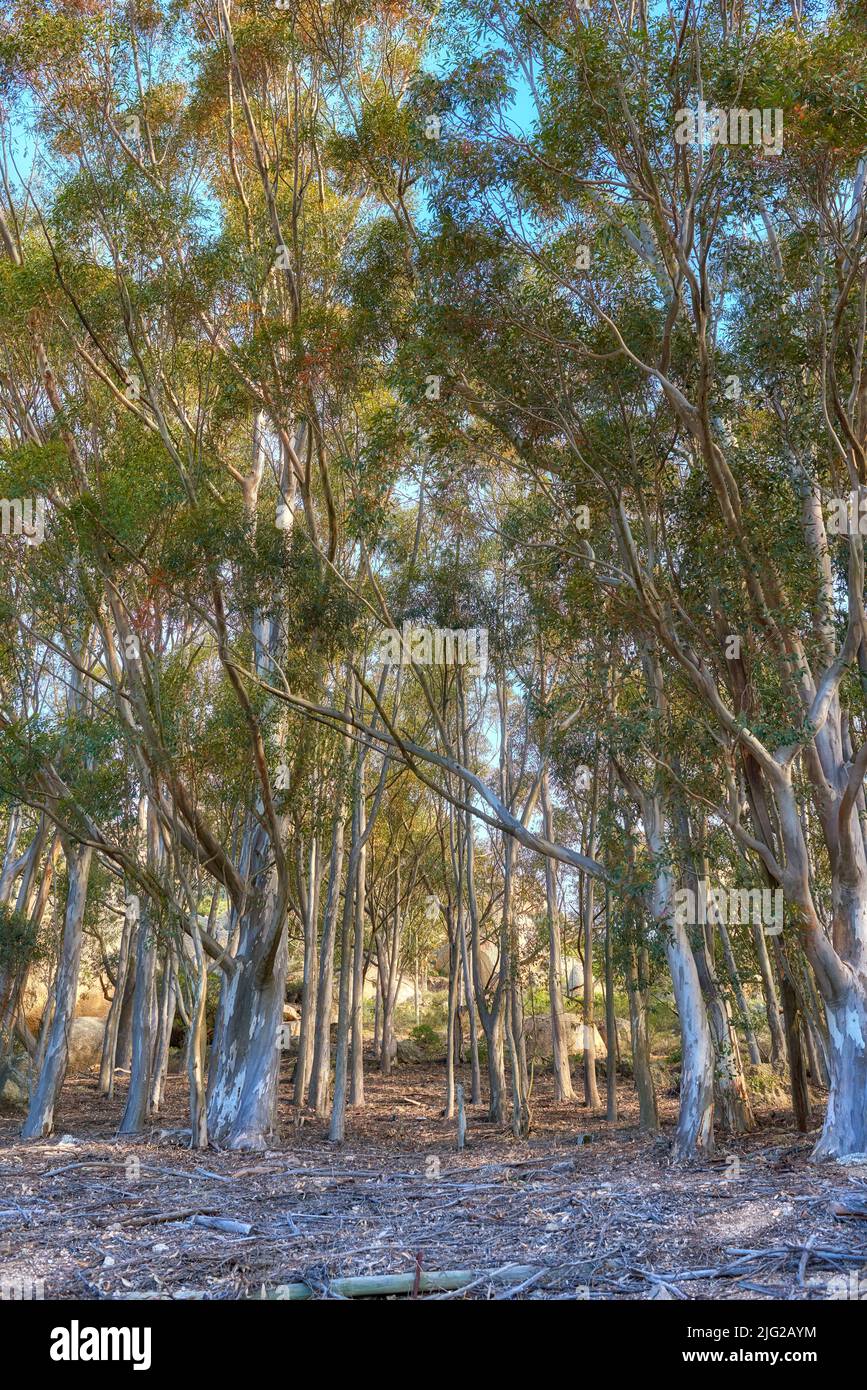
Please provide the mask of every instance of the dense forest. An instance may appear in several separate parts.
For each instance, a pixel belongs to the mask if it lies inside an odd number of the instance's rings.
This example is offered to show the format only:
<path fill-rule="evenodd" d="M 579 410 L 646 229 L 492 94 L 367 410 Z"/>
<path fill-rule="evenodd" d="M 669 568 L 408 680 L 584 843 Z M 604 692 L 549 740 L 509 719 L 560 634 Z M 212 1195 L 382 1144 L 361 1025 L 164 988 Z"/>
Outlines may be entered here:
<path fill-rule="evenodd" d="M 424 1287 L 526 1296 L 691 1297 L 701 1277 L 731 1296 L 811 1289 L 808 1256 L 827 1286 L 866 1262 L 867 1008 L 867 10 L 852 0 L 4 0 L 0 33 L 0 1157 L 1 1265 L 42 1270 L 22 1176 L 68 1213 L 67 1242 L 108 1171 L 135 1191 L 150 1250 L 184 1230 L 174 1285 L 226 1294 L 232 1233 L 250 1236 L 260 1218 L 230 1204 L 246 1173 L 288 1181 L 298 1249 L 247 1245 L 232 1296 L 295 1270 L 281 1297 L 329 1291 L 304 1270 L 317 1259 L 331 1278 L 402 1277 L 413 1262 L 359 1258 L 372 1233 L 329 1226 L 329 1212 L 361 1202 L 374 1169 L 401 1182 L 400 1249 L 452 1273 Z M 716 1183 L 731 1217 L 741 1170 L 750 1213 L 790 1184 L 786 1239 L 759 1221 L 683 1251 L 639 1255 L 640 1202 L 663 1185 L 673 1243 Z M 637 1225 L 579 1251 L 555 1212 L 621 1183 Z M 495 1220 L 538 1183 L 539 1234 L 508 1241 Z M 46 1296 L 107 1296 L 104 1248 L 74 1289 L 49 1275 Z M 440 1224 L 461 1199 L 489 1214 L 474 1243 Z M 800 1218 L 834 1198 L 818 1244 Z M 65 1144 L 80 1146 L 66 1184 L 50 1186 Z M 634 1253 L 612 1274 L 609 1245 Z M 150 1271 L 125 1278 L 146 1296 Z"/>

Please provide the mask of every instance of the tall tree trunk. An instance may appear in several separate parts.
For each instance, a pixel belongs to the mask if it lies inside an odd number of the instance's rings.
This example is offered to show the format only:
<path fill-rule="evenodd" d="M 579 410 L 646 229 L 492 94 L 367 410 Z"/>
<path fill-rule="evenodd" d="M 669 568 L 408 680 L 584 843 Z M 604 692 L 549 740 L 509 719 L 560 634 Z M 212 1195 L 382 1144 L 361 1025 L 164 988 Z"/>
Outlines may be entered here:
<path fill-rule="evenodd" d="M 156 946 L 154 924 L 151 919 L 152 904 L 146 899 L 142 906 L 138 930 L 136 957 L 136 975 L 132 1025 L 132 1054 L 130 1080 L 126 1103 L 119 1129 L 120 1134 L 139 1133 L 145 1128 L 149 1112 L 150 1089 L 155 1040 L 154 1033 L 154 1006 L 156 959 Z"/>
<path fill-rule="evenodd" d="M 752 937 L 755 945 L 761 978 L 765 1009 L 770 1035 L 770 1061 L 775 1070 L 784 1070 L 787 1061 L 785 1032 L 781 1007 L 768 951 L 765 933 L 761 923 L 753 922 L 751 926 Z"/>
<path fill-rule="evenodd" d="M 455 1112 L 455 1048 L 458 1005 L 458 992 L 460 961 L 457 938 L 457 930 L 451 906 L 448 910 L 449 964 L 446 1052 L 446 1089 L 444 1113 L 446 1119 L 451 1119 Z"/>
<path fill-rule="evenodd" d="M 345 1116 L 349 1086 L 349 1038 L 351 1025 L 352 951 L 352 935 L 358 866 L 360 853 L 363 806 L 363 775 L 364 757 L 363 750 L 359 749 L 355 770 L 350 851 L 345 885 L 340 940 L 340 967 L 337 1032 L 335 1050 L 335 1075 L 329 1135 L 331 1142 L 342 1143 L 345 1137 Z"/>
<path fill-rule="evenodd" d="M 337 919 L 339 908 L 343 858 L 345 808 L 341 802 L 333 824 L 328 886 L 319 964 L 313 1063 L 308 1102 L 322 1119 L 327 1112 L 330 1072 L 331 1017 L 333 1002 L 334 960 Z"/>
<path fill-rule="evenodd" d="M 725 924 L 721 922 L 718 927 L 726 966 L 741 1018 L 751 1064 L 755 1066 L 761 1064 L 761 1057 L 741 979 L 735 958 L 731 940 Z"/>
<path fill-rule="evenodd" d="M 715 1051 L 714 1080 L 718 1121 L 725 1132 L 737 1134 L 749 1132 L 754 1128 L 755 1122 L 741 1063 L 740 1052 L 728 1001 L 720 988 L 715 967 L 713 933 L 718 924 L 711 903 L 707 910 L 698 911 L 699 921 L 688 934 L 691 940 Z M 675 819 L 688 881 L 696 903 L 704 905 L 709 896 L 710 885 L 707 861 L 696 857 L 687 811 L 682 801 L 678 800 L 675 805 Z M 702 865 L 701 881 L 696 866 L 697 862 Z M 704 922 L 707 915 L 715 916 L 713 921 Z"/>
<path fill-rule="evenodd" d="M 663 803 L 660 796 L 643 796 L 643 817 L 648 848 L 655 865 L 651 904 L 654 917 L 663 924 L 664 947 L 672 981 L 680 1028 L 681 1050 L 681 1071 L 679 1116 L 673 1144 L 673 1155 L 677 1161 L 713 1151 L 714 1072 L 715 1063 L 712 1039 L 695 956 L 679 914 L 675 909 L 674 886 L 663 830 Z"/>
<path fill-rule="evenodd" d="M 471 1076 L 471 1091 L 470 1104 L 477 1105 L 481 1103 L 481 1076 L 478 1031 L 478 1016 L 472 977 L 467 938 L 467 915 L 462 906 L 459 915 L 459 934 L 462 976 L 467 1004 L 468 1025 L 470 1048 Z"/>
<path fill-rule="evenodd" d="M 790 1090 L 796 1129 L 805 1134 L 810 1128 L 810 1103 L 800 1030 L 798 998 L 787 954 L 779 938 L 774 937 L 774 948 L 780 983 L 780 993 L 789 1069 Z"/>
<path fill-rule="evenodd" d="M 381 1065 L 382 1073 L 389 1076 L 396 1054 L 395 1021 L 396 1000 L 401 978 L 400 963 L 403 930 L 402 921 L 400 860 L 398 860 L 395 874 L 394 897 L 388 946 L 386 956 L 386 972 L 383 979 L 383 1000 Z"/>
<path fill-rule="evenodd" d="M 591 1112 L 599 1110 L 601 1106 L 596 1074 L 596 1062 L 594 1002 L 593 927 L 595 882 L 592 877 L 584 875 L 584 913 L 583 936 L 584 955 L 583 1024 L 583 1047 L 584 1103 Z M 598 784 L 598 751 L 597 747 L 592 787 L 587 854 L 593 858 L 595 851 L 596 827 L 599 791 Z"/>
<path fill-rule="evenodd" d="M 821 1159 L 867 1153 L 867 994 L 863 976 L 858 977 L 853 970 L 850 987 L 839 991 L 833 1000 L 826 999 L 825 1004 L 832 1044 L 830 1051 L 830 1086 L 826 1114 L 820 1139 L 814 1151 L 814 1158 Z"/>
<path fill-rule="evenodd" d="M 652 1071 L 648 1021 L 647 954 L 645 948 L 637 949 L 634 942 L 630 942 L 626 957 L 627 985 L 630 1013 L 631 1046 L 634 1080 L 639 1099 L 639 1127 L 642 1131 L 655 1132 L 659 1129 L 657 1100 Z"/>
<path fill-rule="evenodd" d="M 296 1105 L 303 1105 L 307 1091 L 312 1068 L 315 1026 L 314 1014 L 317 997 L 318 956 L 317 943 L 320 881 L 318 840 L 315 835 L 312 840 L 309 865 L 306 911 L 304 915 L 304 949 L 301 1017 L 293 1100 Z"/>
<path fill-rule="evenodd" d="M 44 1137 L 52 1132 L 55 1110 L 67 1069 L 69 1038 L 76 1002 L 83 937 L 83 925 L 93 850 L 87 846 L 74 846 L 67 851 L 68 889 L 60 960 L 54 994 L 54 1012 L 44 1059 L 22 1131 L 24 1138 Z"/>
<path fill-rule="evenodd" d="M 549 857 L 545 857 L 546 917 L 549 946 L 548 957 L 548 990 L 550 1009 L 555 1101 L 566 1101 L 574 1099 L 568 1048 L 568 1032 L 562 990 L 563 977 L 559 917 L 557 905 L 557 884 L 555 861 Z M 549 793 L 548 772 L 546 767 L 542 774 L 541 794 L 544 834 L 549 841 L 553 839 L 553 819 Z"/>
<path fill-rule="evenodd" d="M 615 1007 L 612 928 L 610 917 L 610 891 L 606 883 L 605 894 L 605 949 L 607 1058 L 606 1059 L 606 1117 L 609 1122 L 616 1122 L 618 1117 L 617 1100 L 617 1032 Z"/>
<path fill-rule="evenodd" d="M 191 925 L 194 954 L 194 985 L 186 1053 L 191 1136 L 191 1148 L 203 1150 L 208 1147 L 208 1137 L 207 1100 L 205 1078 L 206 1034 L 206 1006 L 208 973 L 197 918 L 193 918 Z"/>
<path fill-rule="evenodd" d="M 366 896 L 366 844 L 362 842 L 358 857 L 356 880 L 354 941 L 352 964 L 351 1074 L 349 1104 L 357 1109 L 365 1105 L 363 1045 L 364 1005 L 363 991 L 365 972 L 364 936 Z M 366 826 L 363 786 L 359 825 L 363 837 Z"/>
<path fill-rule="evenodd" d="M 515 1137 L 526 1138 L 530 1130 L 530 1104 L 529 1085 L 524 1028 L 523 1010 L 517 966 L 517 951 L 513 949 L 509 965 L 509 997 L 507 1005 L 507 1038 L 509 1047 L 513 1098 L 512 1127 Z"/>
<path fill-rule="evenodd" d="M 231 972 L 222 979 L 226 1005 L 219 1012 L 212 1053 L 213 1076 L 209 1077 L 208 1130 L 212 1143 L 231 1149 L 263 1149 L 276 1129 L 276 1105 L 280 1063 L 279 1030 L 282 1022 L 288 963 L 287 908 L 273 859 L 270 837 L 263 826 L 256 829 L 250 864 L 252 886 L 240 923 L 238 949 Z"/>
<path fill-rule="evenodd" d="M 159 998 L 158 1023 L 151 1082 L 150 1103 L 150 1111 L 155 1114 L 159 1112 L 162 1106 L 170 1049 L 170 1044 L 176 1009 L 176 978 L 173 953 L 170 947 L 166 954 Z"/>
<path fill-rule="evenodd" d="M 584 891 L 583 950 L 583 1056 L 584 1104 L 592 1112 L 599 1110 L 601 1106 L 596 1074 L 593 950 L 594 880 L 585 874 Z"/>
<path fill-rule="evenodd" d="M 106 1022 L 99 1078 L 99 1093 L 112 1099 L 113 1095 L 119 1031 L 129 969 L 131 944 L 136 920 L 133 905 L 137 900 L 131 894 L 127 899 L 118 957 L 114 991 Z"/>

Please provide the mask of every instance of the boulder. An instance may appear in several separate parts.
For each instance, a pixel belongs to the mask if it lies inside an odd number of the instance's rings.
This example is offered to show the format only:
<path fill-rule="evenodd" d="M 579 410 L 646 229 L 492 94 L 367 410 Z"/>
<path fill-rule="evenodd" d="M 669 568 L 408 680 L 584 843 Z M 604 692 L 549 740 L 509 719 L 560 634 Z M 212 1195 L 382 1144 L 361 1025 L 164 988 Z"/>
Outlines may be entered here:
<path fill-rule="evenodd" d="M 88 983 L 80 983 L 78 988 L 74 1013 L 74 1017 L 88 1017 L 104 1021 L 107 1017 L 110 1009 L 111 999 L 106 999 L 98 979 Z M 48 997 L 48 989 L 46 983 L 31 973 L 22 995 L 23 1015 L 32 1032 L 38 1034 Z"/>
<path fill-rule="evenodd" d="M 424 1052 L 417 1042 L 411 1039 L 402 1039 L 397 1041 L 396 1050 L 396 1057 L 398 1062 L 405 1064 L 422 1063 L 425 1059 Z"/>
<path fill-rule="evenodd" d="M 550 1014 L 525 1017 L 525 1037 L 528 1060 L 539 1060 L 551 1058 L 553 1054 Z M 584 1034 L 583 1024 L 575 1015 L 567 1014 L 566 1019 L 568 1050 L 570 1054 L 583 1054 L 584 1048 L 583 1038 Z M 598 1029 L 594 1027 L 595 1048 L 597 1057 L 604 1058 L 607 1054 L 604 1041 Z"/>
<path fill-rule="evenodd" d="M 483 986 L 496 985 L 499 960 L 499 950 L 493 943 L 481 942 L 479 948 L 479 963 Z M 440 972 L 448 974 L 449 964 L 449 946 L 446 941 L 437 951 L 434 958 L 435 967 Z"/>
<path fill-rule="evenodd" d="M 24 1073 L 9 1063 L 0 1070 L 0 1105 L 13 1109 L 22 1110 L 27 1108 L 29 1101 L 29 1093 L 26 1079 Z"/>
<path fill-rule="evenodd" d="M 365 976 L 363 987 L 363 996 L 366 1000 L 375 999 L 378 986 L 377 968 L 375 964 L 371 964 Z M 396 1004 L 401 1005 L 414 1000 L 414 984 L 412 978 L 404 977 L 398 984 L 396 995 Z"/>
<path fill-rule="evenodd" d="M 70 1030 L 68 1061 L 68 1070 L 72 1073 L 84 1073 L 100 1063 L 102 1053 L 105 1025 L 102 1020 L 90 1017 L 73 1018 Z"/>
<path fill-rule="evenodd" d="M 583 991 L 584 981 L 584 974 L 582 960 L 577 957 L 566 956 L 563 960 L 563 972 L 565 979 L 566 992 L 569 997 L 577 996 Z"/>
<path fill-rule="evenodd" d="M 87 1017 L 103 1020 L 107 1019 L 111 1004 L 111 999 L 105 997 L 100 981 L 96 980 L 92 984 L 79 986 L 76 1003 L 75 1012 L 76 1017 Z"/>

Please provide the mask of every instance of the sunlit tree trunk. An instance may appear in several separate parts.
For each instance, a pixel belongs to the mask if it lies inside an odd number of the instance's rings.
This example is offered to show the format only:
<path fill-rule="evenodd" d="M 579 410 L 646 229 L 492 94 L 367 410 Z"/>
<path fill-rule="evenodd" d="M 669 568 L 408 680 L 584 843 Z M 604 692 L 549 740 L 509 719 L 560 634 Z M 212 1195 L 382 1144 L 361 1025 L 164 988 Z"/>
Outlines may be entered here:
<path fill-rule="evenodd" d="M 93 850 L 88 846 L 74 846 L 67 850 L 68 889 L 59 967 L 54 989 L 54 1010 L 44 1059 L 22 1131 L 24 1138 L 44 1137 L 52 1132 L 55 1112 L 68 1063 L 69 1038 L 76 1002 L 83 937 L 83 927 Z"/>

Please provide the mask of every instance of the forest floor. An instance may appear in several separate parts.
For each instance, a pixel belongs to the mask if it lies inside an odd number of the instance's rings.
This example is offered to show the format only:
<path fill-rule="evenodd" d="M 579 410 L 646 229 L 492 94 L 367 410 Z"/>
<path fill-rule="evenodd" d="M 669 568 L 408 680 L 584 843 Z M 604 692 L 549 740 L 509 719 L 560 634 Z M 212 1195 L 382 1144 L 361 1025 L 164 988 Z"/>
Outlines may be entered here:
<path fill-rule="evenodd" d="M 455 1123 L 442 1118 L 444 1066 L 400 1066 L 389 1079 L 372 1072 L 366 1079 L 367 1106 L 349 1113 L 346 1145 L 335 1149 L 321 1121 L 289 1105 L 289 1068 L 281 1083 L 282 1140 L 265 1153 L 192 1152 L 184 1146 L 185 1082 L 170 1075 L 161 1124 L 136 1140 L 114 1136 L 124 1101 L 122 1083 L 112 1103 L 98 1098 L 95 1077 L 69 1078 L 63 1093 L 55 1136 L 44 1143 L 19 1139 L 20 1114 L 0 1113 L 0 1278 L 44 1279 L 45 1298 L 253 1298 L 291 1281 L 305 1281 L 319 1294 L 333 1277 L 447 1270 L 491 1271 L 510 1265 L 531 1266 L 534 1274 L 479 1281 L 469 1290 L 426 1297 L 807 1299 L 867 1295 L 867 1220 L 835 1218 L 832 1205 L 846 1195 L 867 1197 L 867 1165 L 813 1165 L 808 1158 L 814 1137 L 795 1134 L 783 1112 L 765 1110 L 753 1135 L 719 1142 L 718 1158 L 686 1166 L 671 1165 L 667 1141 L 638 1134 L 635 1094 L 626 1083 L 620 1089 L 621 1120 L 612 1125 L 574 1103 L 554 1103 L 550 1077 L 537 1074 L 533 1095 L 533 1129 L 525 1142 L 483 1120 L 484 1107 L 470 1107 L 467 1148 L 455 1151 Z M 195 1223 L 216 1216 L 252 1227 L 228 1232 Z M 663 1129 L 670 1135 L 677 1101 L 662 1098 Z"/>

